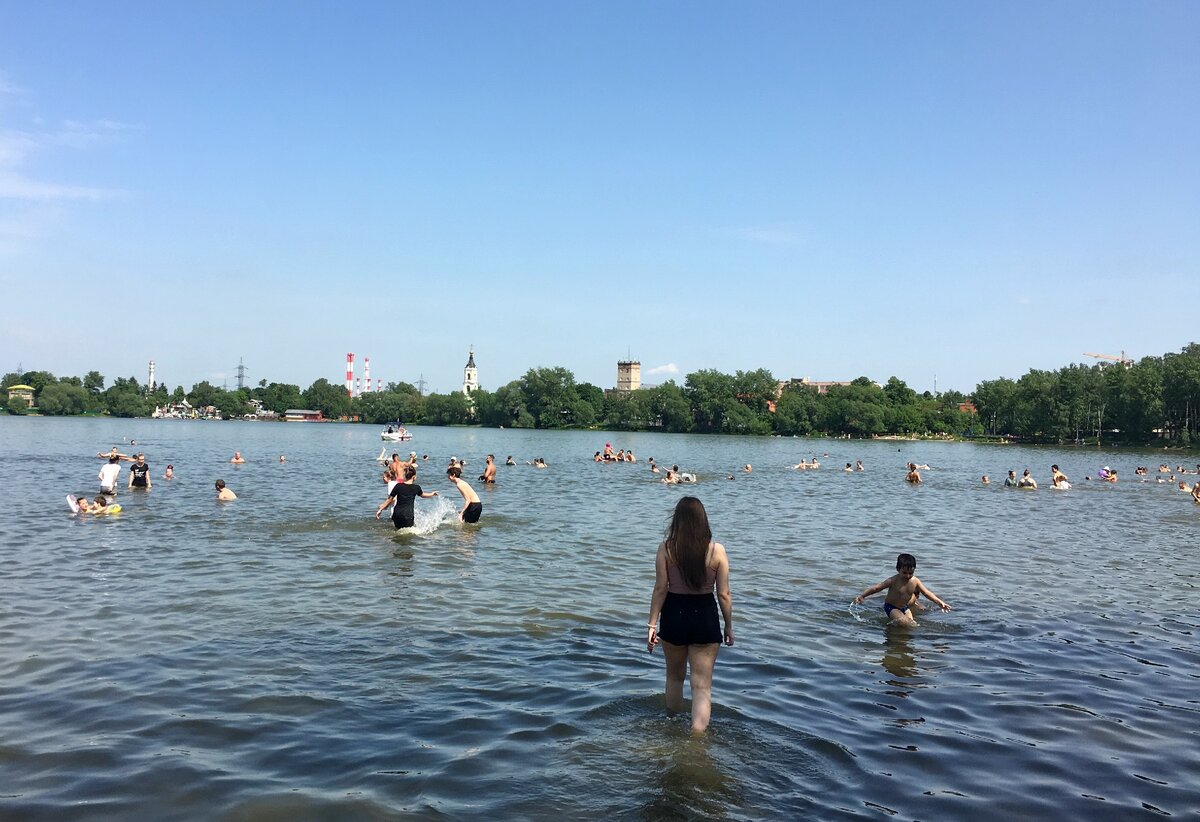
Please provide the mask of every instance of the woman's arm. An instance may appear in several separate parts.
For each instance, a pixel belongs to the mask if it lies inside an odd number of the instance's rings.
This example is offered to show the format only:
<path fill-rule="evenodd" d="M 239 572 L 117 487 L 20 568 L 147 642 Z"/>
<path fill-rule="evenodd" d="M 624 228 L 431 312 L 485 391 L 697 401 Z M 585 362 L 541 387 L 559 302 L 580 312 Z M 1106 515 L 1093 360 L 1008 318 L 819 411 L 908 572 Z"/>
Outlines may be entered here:
<path fill-rule="evenodd" d="M 659 640 L 657 634 L 657 624 L 667 592 L 668 584 L 666 561 L 665 545 L 660 543 L 656 554 L 655 565 L 655 583 L 653 589 L 648 624 L 647 650 L 651 653 Z"/>
<path fill-rule="evenodd" d="M 395 501 L 395 497 L 390 494 L 385 501 L 378 506 L 375 516 L 376 520 L 380 519 L 382 511 L 390 507 Z"/>
<path fill-rule="evenodd" d="M 716 592 L 724 623 L 724 643 L 728 646 L 734 645 L 734 634 L 732 626 L 732 599 L 729 581 L 729 561 L 723 545 L 719 543 L 714 543 L 714 558 L 717 563 Z"/>

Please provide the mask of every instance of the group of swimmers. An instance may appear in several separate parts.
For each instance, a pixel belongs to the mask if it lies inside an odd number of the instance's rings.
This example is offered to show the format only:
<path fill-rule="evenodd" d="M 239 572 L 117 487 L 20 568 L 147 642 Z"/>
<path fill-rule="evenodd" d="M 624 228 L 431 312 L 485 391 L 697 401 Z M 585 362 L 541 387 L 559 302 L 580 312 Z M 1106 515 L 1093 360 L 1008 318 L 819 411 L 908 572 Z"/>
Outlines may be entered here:
<path fill-rule="evenodd" d="M 1039 486 L 1029 469 L 1024 469 L 1022 476 L 1017 477 L 1015 470 L 1009 470 L 1006 478 L 1002 484 L 1006 487 L 1012 487 L 1029 490 L 1037 490 Z M 1051 469 L 1051 488 L 1058 490 L 1069 490 L 1072 486 L 1064 472 L 1062 472 L 1057 464 L 1052 464 Z M 1119 481 L 1118 470 L 1105 466 L 1097 471 L 1096 480 L 1115 484 Z M 1200 480 L 1190 486 L 1183 480 L 1178 480 L 1177 489 L 1189 493 L 1196 502 L 1200 502 Z M 1174 484 L 1177 482 L 1175 474 L 1171 474 L 1169 479 L 1159 478 L 1158 482 Z M 1140 467 L 1134 473 L 1140 476 L 1148 475 L 1147 469 Z M 989 476 L 985 474 L 981 477 L 984 485 L 990 484 Z M 1164 465 L 1159 469 L 1160 473 L 1171 471 Z M 1190 473 L 1180 467 L 1179 473 Z M 1089 482 L 1092 478 L 1089 474 L 1084 479 Z M 1198 465 L 1196 473 L 1200 473 L 1200 465 Z"/>
<path fill-rule="evenodd" d="M 97 453 L 96 457 L 107 460 L 99 471 L 100 492 L 90 503 L 83 494 L 79 498 L 71 497 L 72 508 L 80 513 L 107 514 L 121 512 L 121 505 L 114 503 L 122 462 L 129 462 L 127 489 L 151 490 L 152 484 L 149 465 L 146 461 L 144 452 L 133 454 L 123 454 L 116 445 L 110 451 Z M 224 479 L 217 479 L 214 484 L 217 500 L 222 501 L 237 500 L 236 494 L 227 487 Z M 235 452 L 229 463 L 235 465 L 242 465 L 247 462 L 239 450 Z M 168 464 L 162 478 L 169 481 L 175 478 L 174 464 Z M 286 463 L 286 456 L 280 454 L 278 463 Z M 131 441 L 131 445 L 135 445 L 137 441 Z"/>
<path fill-rule="evenodd" d="M 375 518 L 380 519 L 382 511 L 392 508 L 391 518 L 395 529 L 412 528 L 415 524 L 415 498 L 430 498 L 439 496 L 438 491 L 426 492 L 416 481 L 418 463 L 416 453 L 411 451 L 408 459 L 401 461 L 398 452 L 393 454 L 384 471 L 383 478 L 387 484 L 388 496 L 376 509 Z M 461 522 L 468 523 L 478 523 L 482 513 L 482 503 L 477 493 L 469 483 L 462 479 L 462 473 L 467 461 L 451 456 L 446 472 L 447 480 L 456 487 L 463 499 L 463 508 L 457 513 Z M 495 456 L 489 453 L 485 460 L 484 473 L 478 476 L 481 483 L 494 486 L 496 469 Z M 506 464 L 515 465 L 510 455 Z M 424 455 L 423 460 L 428 461 L 428 455 Z"/>

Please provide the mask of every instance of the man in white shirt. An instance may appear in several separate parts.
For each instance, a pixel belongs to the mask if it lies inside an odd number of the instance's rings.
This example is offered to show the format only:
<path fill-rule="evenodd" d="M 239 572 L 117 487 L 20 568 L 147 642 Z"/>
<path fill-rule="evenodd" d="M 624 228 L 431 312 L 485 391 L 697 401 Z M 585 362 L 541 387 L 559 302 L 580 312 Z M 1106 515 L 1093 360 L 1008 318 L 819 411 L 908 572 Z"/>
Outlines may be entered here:
<path fill-rule="evenodd" d="M 121 459 L 117 456 L 111 456 L 108 462 L 101 469 L 98 475 L 100 482 L 100 488 L 102 493 L 110 495 L 115 494 L 116 485 L 121 469 L 119 463 Z"/>

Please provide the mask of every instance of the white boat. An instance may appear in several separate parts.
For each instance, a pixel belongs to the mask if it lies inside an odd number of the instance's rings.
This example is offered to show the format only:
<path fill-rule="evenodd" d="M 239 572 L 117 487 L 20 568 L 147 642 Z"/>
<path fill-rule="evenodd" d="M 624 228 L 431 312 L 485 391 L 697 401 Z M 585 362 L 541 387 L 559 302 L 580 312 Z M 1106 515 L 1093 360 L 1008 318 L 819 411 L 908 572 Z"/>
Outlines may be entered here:
<path fill-rule="evenodd" d="M 402 426 L 394 430 L 389 429 L 381 433 L 381 440 L 391 442 L 405 442 L 412 439 L 412 435 Z"/>

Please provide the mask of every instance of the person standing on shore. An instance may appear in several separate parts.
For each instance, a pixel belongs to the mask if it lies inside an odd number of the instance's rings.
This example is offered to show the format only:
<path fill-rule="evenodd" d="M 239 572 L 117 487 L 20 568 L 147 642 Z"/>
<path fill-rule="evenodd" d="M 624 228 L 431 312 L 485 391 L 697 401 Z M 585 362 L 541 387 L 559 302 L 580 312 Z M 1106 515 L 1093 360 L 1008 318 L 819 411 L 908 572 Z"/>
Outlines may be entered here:
<path fill-rule="evenodd" d="M 666 668 L 665 699 L 668 712 L 683 710 L 683 679 L 689 668 L 691 673 L 691 725 L 693 732 L 704 732 L 710 722 L 712 674 L 721 643 L 733 646 L 732 599 L 729 582 L 729 562 L 724 546 L 713 541 L 706 512 L 699 498 L 689 496 L 679 499 L 664 539 L 658 546 L 655 562 L 655 583 L 649 612 L 647 650 L 652 653 L 655 646 L 662 644 Z M 723 633 L 718 618 L 718 604 L 724 627 Z"/>

